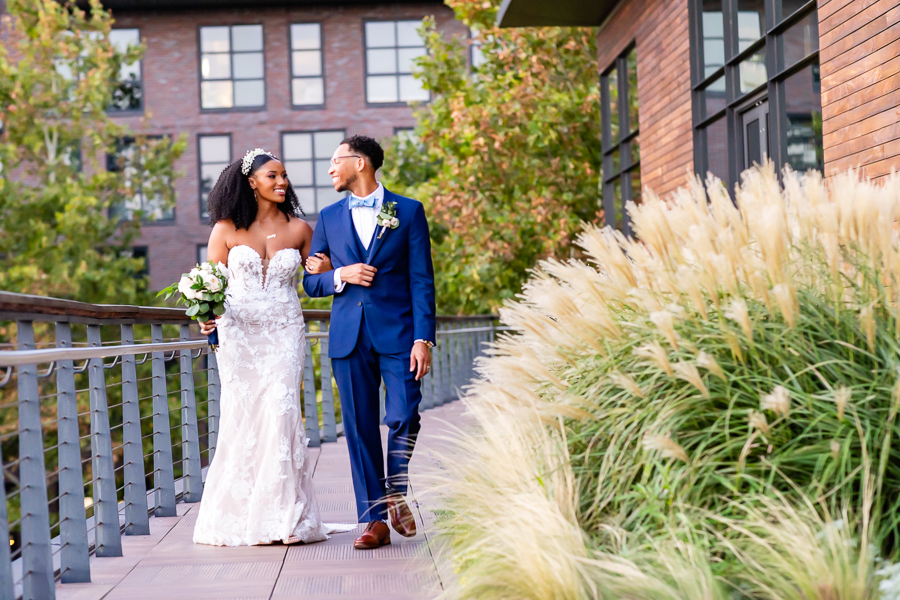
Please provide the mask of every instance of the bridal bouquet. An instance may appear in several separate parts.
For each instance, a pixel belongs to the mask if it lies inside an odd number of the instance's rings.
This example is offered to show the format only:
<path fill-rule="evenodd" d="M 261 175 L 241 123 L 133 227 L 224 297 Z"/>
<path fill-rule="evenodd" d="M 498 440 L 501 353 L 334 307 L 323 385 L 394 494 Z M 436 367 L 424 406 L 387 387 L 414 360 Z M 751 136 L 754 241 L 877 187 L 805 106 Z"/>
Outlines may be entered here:
<path fill-rule="evenodd" d="M 220 267 L 210 262 L 205 262 L 194 267 L 189 273 L 183 274 L 179 281 L 160 291 L 158 296 L 165 294 L 166 300 L 174 295 L 179 294 L 178 302 L 188 306 L 186 315 L 200 321 L 207 321 L 225 313 L 225 291 L 227 280 Z M 218 347 L 218 338 L 217 331 L 215 330 L 207 337 L 212 350 L 216 351 Z"/>

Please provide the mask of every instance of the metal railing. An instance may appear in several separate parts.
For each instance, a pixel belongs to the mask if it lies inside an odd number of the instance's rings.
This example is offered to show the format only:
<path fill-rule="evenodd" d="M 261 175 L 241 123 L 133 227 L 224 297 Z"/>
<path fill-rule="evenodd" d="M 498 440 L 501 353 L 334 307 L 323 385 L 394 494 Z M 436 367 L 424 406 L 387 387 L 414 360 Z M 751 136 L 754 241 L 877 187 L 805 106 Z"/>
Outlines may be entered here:
<path fill-rule="evenodd" d="M 122 556 L 122 535 L 149 535 L 151 516 L 175 516 L 177 502 L 200 502 L 206 469 L 214 456 L 217 442 L 220 390 L 216 354 L 208 352 L 208 344 L 180 309 L 100 305 L 0 292 L 0 465 L 3 475 L 5 502 L 0 502 L 0 540 L 9 538 L 9 545 L 0 543 L 0 598 L 53 599 L 57 583 L 90 582 L 90 556 L 109 557 Z M 439 317 L 432 371 L 422 380 L 422 411 L 455 399 L 458 390 L 473 376 L 474 362 L 497 331 L 495 316 Z M 305 314 L 308 340 L 301 388 L 305 428 L 311 447 L 334 441 L 343 433 L 339 396 L 333 380 L 327 348 L 330 311 L 309 310 Z"/>

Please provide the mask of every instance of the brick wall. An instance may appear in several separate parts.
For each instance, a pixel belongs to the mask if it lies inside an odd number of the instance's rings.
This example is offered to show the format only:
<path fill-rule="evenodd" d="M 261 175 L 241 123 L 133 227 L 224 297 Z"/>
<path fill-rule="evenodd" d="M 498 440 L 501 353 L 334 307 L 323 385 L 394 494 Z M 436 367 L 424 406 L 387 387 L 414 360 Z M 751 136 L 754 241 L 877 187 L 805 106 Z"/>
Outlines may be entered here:
<path fill-rule="evenodd" d="M 692 147 L 691 96 L 689 45 L 689 20 L 687 0 L 624 0 L 616 11 L 598 34 L 598 54 L 600 70 L 605 70 L 632 41 L 636 42 L 641 160 L 641 174 L 644 187 L 663 196 L 689 181 L 693 163 Z"/>
<path fill-rule="evenodd" d="M 820 0 L 818 4 L 825 169 L 826 177 L 857 165 L 861 166 L 866 176 L 878 178 L 890 173 L 891 169 L 900 169 L 900 0 Z"/>
<path fill-rule="evenodd" d="M 282 131 L 308 131 L 341 129 L 382 139 L 393 135 L 395 127 L 413 127 L 415 120 L 409 107 L 366 107 L 365 94 L 363 20 L 368 19 L 417 19 L 434 14 L 439 27 L 449 35 L 466 36 L 466 27 L 456 20 L 450 8 L 437 4 L 387 4 L 364 6 L 295 7 L 125 13 L 117 14 L 115 27 L 137 27 L 147 48 L 143 63 L 145 115 L 117 118 L 134 130 L 151 134 L 189 135 L 187 150 L 175 167 L 185 174 L 176 182 L 177 201 L 175 222 L 148 223 L 136 245 L 148 246 L 151 287 L 156 290 L 175 280 L 196 261 L 196 247 L 208 240 L 209 225 L 200 218 L 197 134 L 231 134 L 233 159 L 240 157 L 246 150 L 259 146 L 280 154 Z M 264 29 L 266 80 L 266 106 L 264 110 L 205 113 L 200 110 L 198 27 L 210 25 L 233 25 L 260 22 Z M 289 24 L 306 22 L 321 22 L 325 68 L 326 108 L 321 110 L 298 110 L 291 108 L 290 83 Z"/>

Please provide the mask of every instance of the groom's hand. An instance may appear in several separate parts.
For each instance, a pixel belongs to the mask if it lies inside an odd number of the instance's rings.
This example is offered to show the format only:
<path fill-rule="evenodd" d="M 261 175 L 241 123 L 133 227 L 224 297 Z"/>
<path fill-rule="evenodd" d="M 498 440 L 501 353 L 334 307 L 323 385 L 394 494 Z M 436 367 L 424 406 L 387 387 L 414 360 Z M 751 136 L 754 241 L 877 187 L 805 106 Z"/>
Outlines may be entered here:
<path fill-rule="evenodd" d="M 432 358 L 430 349 L 424 342 L 416 342 L 411 352 L 410 363 L 410 372 L 416 372 L 415 380 L 420 380 L 424 375 L 430 371 Z"/>
<path fill-rule="evenodd" d="M 356 285 L 360 285 L 366 287 L 370 287 L 377 269 L 369 265 L 362 263 L 356 263 L 356 264 L 345 266 L 341 268 L 340 279 L 345 282 Z"/>

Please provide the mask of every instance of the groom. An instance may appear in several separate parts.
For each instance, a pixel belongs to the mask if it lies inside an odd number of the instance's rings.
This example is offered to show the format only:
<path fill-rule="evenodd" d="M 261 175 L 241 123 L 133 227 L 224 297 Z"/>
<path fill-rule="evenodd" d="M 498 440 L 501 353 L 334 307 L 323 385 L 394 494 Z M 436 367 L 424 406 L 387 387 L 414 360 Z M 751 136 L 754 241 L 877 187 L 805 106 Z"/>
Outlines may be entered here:
<path fill-rule="evenodd" d="M 419 429 L 420 380 L 431 368 L 431 349 L 435 341 L 435 292 L 429 233 L 423 206 L 419 202 L 393 194 L 376 181 L 375 173 L 383 165 L 384 151 L 373 138 L 357 135 L 344 140 L 333 155 L 329 172 L 337 192 L 351 192 L 346 198 L 321 210 L 309 254 L 323 253 L 330 256 L 335 270 L 316 275 L 305 274 L 302 285 L 310 297 L 334 296 L 329 336 L 329 355 L 339 390 L 359 521 L 369 523 L 354 545 L 359 549 L 377 548 L 390 543 L 390 531 L 385 521 L 388 514 L 394 530 L 407 538 L 416 534 L 416 522 L 405 500 L 408 465 Z M 389 428 L 386 479 L 379 423 L 379 384 L 383 380 L 386 388 L 385 421 Z"/>

